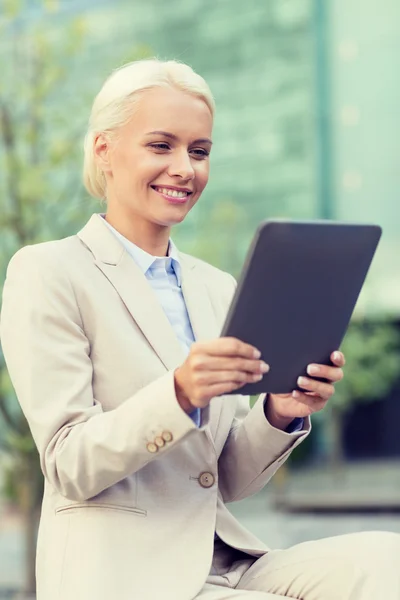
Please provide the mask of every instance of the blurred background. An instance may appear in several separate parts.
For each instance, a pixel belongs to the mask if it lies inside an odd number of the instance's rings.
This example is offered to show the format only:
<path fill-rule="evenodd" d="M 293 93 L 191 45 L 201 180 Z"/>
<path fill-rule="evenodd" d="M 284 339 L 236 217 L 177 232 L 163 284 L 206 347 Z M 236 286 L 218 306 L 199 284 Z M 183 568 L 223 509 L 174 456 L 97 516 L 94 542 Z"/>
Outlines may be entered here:
<path fill-rule="evenodd" d="M 85 224 L 91 214 L 104 208 L 87 196 L 81 183 L 82 143 L 93 98 L 111 70 L 131 60 L 151 56 L 186 61 L 209 82 L 217 104 L 210 183 L 197 207 L 172 235 L 181 250 L 196 255 L 238 276 L 254 231 L 261 220 L 270 217 L 335 219 L 376 223 L 383 227 L 383 237 L 342 347 L 347 355 L 346 380 L 339 385 L 329 408 L 313 419 L 313 432 L 262 494 L 230 507 L 240 520 L 272 547 L 285 547 L 300 541 L 364 529 L 386 529 L 400 532 L 400 213 L 400 2 L 389 0 L 199 0 L 1 0 L 0 11 L 0 291 L 9 259 L 20 246 L 73 234 Z M 0 598 L 34 598 L 34 552 L 42 485 L 36 452 L 9 381 L 0 349 Z"/>

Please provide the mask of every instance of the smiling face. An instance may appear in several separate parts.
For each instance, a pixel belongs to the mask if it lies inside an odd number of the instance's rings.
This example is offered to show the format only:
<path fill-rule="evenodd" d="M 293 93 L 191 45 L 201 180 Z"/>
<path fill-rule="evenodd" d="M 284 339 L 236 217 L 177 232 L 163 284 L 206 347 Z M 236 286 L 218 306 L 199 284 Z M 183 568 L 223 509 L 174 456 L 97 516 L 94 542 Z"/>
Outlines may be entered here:
<path fill-rule="evenodd" d="M 102 134 L 98 136 L 95 143 L 95 152 L 98 163 L 104 172 L 107 183 L 107 220 L 124 235 L 137 243 L 144 237 L 168 240 L 170 227 L 182 221 L 198 200 L 208 181 L 209 169 L 209 154 L 211 149 L 212 115 L 207 105 L 203 100 L 192 95 L 169 87 L 158 87 L 143 92 L 135 107 L 134 113 L 129 122 L 120 129 L 115 142 L 108 142 Z"/>

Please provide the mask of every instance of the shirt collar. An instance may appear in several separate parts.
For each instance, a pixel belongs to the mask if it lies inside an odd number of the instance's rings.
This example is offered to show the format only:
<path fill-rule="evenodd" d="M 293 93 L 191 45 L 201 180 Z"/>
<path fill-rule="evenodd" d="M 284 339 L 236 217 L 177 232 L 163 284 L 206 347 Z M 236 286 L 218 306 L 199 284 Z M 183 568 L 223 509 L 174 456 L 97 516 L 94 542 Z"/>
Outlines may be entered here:
<path fill-rule="evenodd" d="M 114 228 L 105 218 L 105 214 L 100 214 L 105 223 L 114 234 L 120 241 L 126 250 L 135 261 L 145 275 L 156 260 L 164 260 L 168 257 L 157 257 L 150 254 L 129 240 Z M 177 278 L 178 286 L 181 287 L 181 269 L 179 251 L 170 237 L 168 248 L 168 252 L 167 256 L 171 259 L 171 264 Z"/>

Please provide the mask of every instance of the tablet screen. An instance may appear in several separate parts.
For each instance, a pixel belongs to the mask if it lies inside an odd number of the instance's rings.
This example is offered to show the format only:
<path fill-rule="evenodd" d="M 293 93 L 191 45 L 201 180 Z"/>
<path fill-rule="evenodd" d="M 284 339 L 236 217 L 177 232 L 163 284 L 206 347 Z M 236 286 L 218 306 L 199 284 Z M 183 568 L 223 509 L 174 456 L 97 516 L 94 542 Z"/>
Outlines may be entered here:
<path fill-rule="evenodd" d="M 306 375 L 307 365 L 311 363 L 330 364 L 330 354 L 335 350 L 339 349 L 364 282 L 381 235 L 380 226 L 322 221 L 311 222 L 280 220 L 268 220 L 259 226 L 248 253 L 221 335 L 232 336 L 255 346 L 262 352 L 262 359 L 270 365 L 270 370 L 260 382 L 247 384 L 231 394 L 289 393 L 298 388 L 296 379 L 301 375 Z"/>

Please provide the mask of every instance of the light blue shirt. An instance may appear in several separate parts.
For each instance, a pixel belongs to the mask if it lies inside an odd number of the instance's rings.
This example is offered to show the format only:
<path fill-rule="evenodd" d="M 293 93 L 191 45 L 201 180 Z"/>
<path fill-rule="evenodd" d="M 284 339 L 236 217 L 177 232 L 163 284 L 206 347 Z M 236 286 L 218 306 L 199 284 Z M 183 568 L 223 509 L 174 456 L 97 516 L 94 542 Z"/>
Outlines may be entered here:
<path fill-rule="evenodd" d="M 196 340 L 193 331 L 181 287 L 181 269 L 178 250 L 172 240 L 169 241 L 168 256 L 158 257 L 151 255 L 126 238 L 121 234 L 104 219 L 109 228 L 120 241 L 126 250 L 140 268 L 151 286 L 159 301 L 184 351 L 188 355 L 191 344 Z M 189 415 L 199 428 L 201 422 L 201 409 L 197 409 Z"/>
<path fill-rule="evenodd" d="M 123 236 L 105 220 L 105 214 L 101 214 L 107 226 L 121 242 L 123 246 L 142 271 L 156 295 L 182 347 L 187 355 L 191 345 L 195 340 L 193 331 L 181 287 L 181 269 L 178 250 L 171 239 L 169 241 L 168 256 L 156 257 L 148 253 Z M 304 425 L 304 419 L 296 418 L 285 431 L 289 433 L 294 433 L 302 430 Z M 201 409 L 197 409 L 189 415 L 199 428 L 201 424 Z"/>

